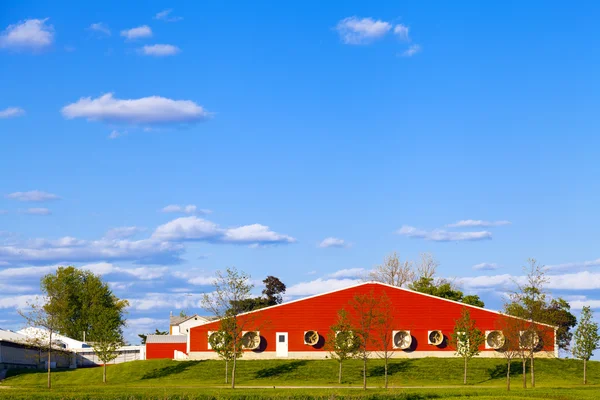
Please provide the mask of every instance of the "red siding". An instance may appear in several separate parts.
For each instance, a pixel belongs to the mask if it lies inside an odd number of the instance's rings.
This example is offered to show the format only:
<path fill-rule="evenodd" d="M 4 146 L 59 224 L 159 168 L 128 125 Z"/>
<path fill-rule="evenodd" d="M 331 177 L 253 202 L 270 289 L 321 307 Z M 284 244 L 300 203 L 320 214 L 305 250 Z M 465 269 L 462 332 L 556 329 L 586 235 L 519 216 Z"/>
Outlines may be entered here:
<path fill-rule="evenodd" d="M 174 351 L 177 350 L 186 353 L 187 347 L 187 343 L 146 343 L 146 359 L 174 359 Z"/>
<path fill-rule="evenodd" d="M 324 338 L 336 320 L 338 310 L 345 308 L 349 310 L 348 302 L 357 294 L 367 294 L 372 291 L 376 297 L 385 292 L 393 305 L 394 325 L 393 330 L 410 330 L 413 340 L 413 351 L 455 351 L 449 346 L 439 346 L 429 345 L 427 340 L 428 330 L 442 330 L 445 337 L 449 338 L 464 305 L 401 289 L 373 283 L 369 283 L 328 294 L 269 308 L 242 316 L 250 321 L 244 330 L 259 330 L 262 340 L 261 351 L 275 351 L 275 332 L 288 332 L 289 351 L 325 351 L 323 347 L 317 348 L 303 344 L 303 333 L 308 330 L 316 330 Z M 482 331 L 499 329 L 502 318 L 508 318 L 493 312 L 479 308 L 467 307 L 477 326 Z M 217 330 L 219 322 L 214 322 L 190 329 L 190 352 L 208 351 L 207 332 Z M 548 331 L 543 350 L 554 351 L 554 329 L 547 327 Z"/>

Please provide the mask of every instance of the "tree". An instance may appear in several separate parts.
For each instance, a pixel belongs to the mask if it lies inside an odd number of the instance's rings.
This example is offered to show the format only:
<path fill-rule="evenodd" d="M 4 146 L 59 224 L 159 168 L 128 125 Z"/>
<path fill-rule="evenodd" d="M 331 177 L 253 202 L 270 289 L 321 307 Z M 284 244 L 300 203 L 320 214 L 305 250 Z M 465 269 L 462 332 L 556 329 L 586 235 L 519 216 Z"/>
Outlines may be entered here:
<path fill-rule="evenodd" d="M 377 319 L 375 333 L 376 337 L 375 340 L 379 349 L 377 352 L 378 356 L 384 360 L 384 376 L 385 388 L 388 389 L 388 368 L 389 360 L 394 353 L 393 348 L 394 309 L 391 301 L 385 292 L 379 297 L 379 310 L 377 314 Z"/>
<path fill-rule="evenodd" d="M 465 307 L 462 307 L 461 316 L 456 322 L 454 330 L 451 336 L 450 343 L 456 350 L 455 354 L 463 358 L 464 362 L 464 367 L 463 384 L 467 384 L 467 369 L 469 360 L 480 353 L 479 347 L 483 344 L 485 339 L 483 334 L 476 326 L 476 321 L 471 318 L 469 310 Z"/>
<path fill-rule="evenodd" d="M 141 344 L 146 344 L 147 337 L 149 334 L 138 334 L 141 340 Z M 167 335 L 170 333 L 167 331 L 161 331 L 157 329 L 156 328 L 155 333 L 150 334 L 152 335 Z"/>
<path fill-rule="evenodd" d="M 521 332 L 525 331 L 527 322 L 523 319 L 507 316 L 498 321 L 498 329 L 503 335 L 496 340 L 503 342 L 498 350 L 499 350 L 507 362 L 507 373 L 506 377 L 507 383 L 507 391 L 510 391 L 511 385 L 511 364 L 514 359 L 521 358 L 523 365 L 523 379 L 524 387 L 526 387 L 526 371 L 527 351 L 525 347 L 521 346 Z"/>
<path fill-rule="evenodd" d="M 109 312 L 105 315 L 101 315 L 98 317 L 101 322 L 94 332 L 95 341 L 91 344 L 97 356 L 103 363 L 103 383 L 107 383 L 107 364 L 117 358 L 118 354 L 117 351 L 124 343 L 123 337 L 121 329 L 115 329 L 114 327 L 118 322 L 113 320 L 114 316 Z"/>
<path fill-rule="evenodd" d="M 379 282 L 398 287 L 402 287 L 412 282 L 415 278 L 415 274 L 412 262 L 410 261 L 400 261 L 396 252 L 394 252 L 384 258 L 383 264 L 377 266 L 369 273 L 368 277 L 370 280 Z"/>
<path fill-rule="evenodd" d="M 52 386 L 51 371 L 51 367 L 53 340 L 53 335 L 56 330 L 57 322 L 58 318 L 42 304 L 38 297 L 35 302 L 29 303 L 28 304 L 30 311 L 18 310 L 19 314 L 26 319 L 28 326 L 35 328 L 43 328 L 47 334 L 47 337 L 34 337 L 31 344 L 37 347 L 41 351 L 45 350 L 47 353 L 47 386 L 50 390 Z"/>
<path fill-rule="evenodd" d="M 541 328 L 539 324 L 544 318 L 544 314 L 547 308 L 547 303 L 545 290 L 545 286 L 548 281 L 543 268 L 535 259 L 531 258 L 528 261 L 528 266 L 522 267 L 526 275 L 524 285 L 516 281 L 517 290 L 510 294 L 510 302 L 504 307 L 507 314 L 522 318 L 529 322 L 521 337 L 522 345 L 526 347 L 529 354 L 530 364 L 531 386 L 535 388 L 535 377 L 534 358 L 538 343 L 544 341 L 546 332 Z"/>
<path fill-rule="evenodd" d="M 251 322 L 252 318 L 240 318 L 239 315 L 242 311 L 239 301 L 249 298 L 253 286 L 250 282 L 250 276 L 243 272 L 239 271 L 235 268 L 227 268 L 225 272 L 217 271 L 214 283 L 214 291 L 209 294 L 204 294 L 202 302 L 204 308 L 213 313 L 219 320 L 227 319 L 227 323 L 219 325 L 232 337 L 229 345 L 233 354 L 232 358 L 231 387 L 235 389 L 236 360 L 244 354 L 236 351 L 242 342 L 242 333 Z"/>
<path fill-rule="evenodd" d="M 332 325 L 326 339 L 325 348 L 329 351 L 331 358 L 337 360 L 339 364 L 338 384 L 342 384 L 342 366 L 343 362 L 349 359 L 355 358 L 359 350 L 360 344 L 353 332 L 350 320 L 346 310 L 344 309 L 338 311 L 336 324 Z"/>
<path fill-rule="evenodd" d="M 263 295 L 266 296 L 266 305 L 269 306 L 280 304 L 283 302 L 282 294 L 284 294 L 286 290 L 286 285 L 282 282 L 276 277 L 272 276 L 267 276 L 263 281 L 265 288 L 262 292 Z"/>
<path fill-rule="evenodd" d="M 579 324 L 575 332 L 574 338 L 573 355 L 583 361 L 584 370 L 583 379 L 584 384 L 587 384 L 587 362 L 593 355 L 593 351 L 600 348 L 600 336 L 598 330 L 598 324 L 593 321 L 593 313 L 589 305 L 582 308 Z"/>
<path fill-rule="evenodd" d="M 100 276 L 86 270 L 81 270 L 69 265 L 69 267 L 59 267 L 55 273 L 44 276 L 41 281 L 42 291 L 48 300 L 44 305 L 44 309 L 55 318 L 56 331 L 61 334 L 82 341 L 86 340 L 95 341 L 94 332 L 104 331 L 103 322 L 98 319 L 99 314 L 111 313 L 111 317 L 106 319 L 112 321 L 114 329 L 118 329 L 125 325 L 124 312 L 128 305 L 128 301 L 118 299 L 112 292 L 107 284 L 103 282 Z"/>
<path fill-rule="evenodd" d="M 265 285 L 265 289 L 261 292 L 263 296 L 244 298 L 246 299 L 237 300 L 235 306 L 237 308 L 242 312 L 247 312 L 282 303 L 283 299 L 281 294 L 285 293 L 286 287 L 277 277 L 269 276 L 262 281 Z"/>
<path fill-rule="evenodd" d="M 371 291 L 369 294 L 357 294 L 348 302 L 352 311 L 352 331 L 357 343 L 358 356 L 363 361 L 363 389 L 366 390 L 367 386 L 367 363 L 370 353 L 369 348 L 371 344 L 375 343 L 373 333 L 379 321 L 380 306 L 379 301 Z"/>
<path fill-rule="evenodd" d="M 541 316 L 540 322 L 556 326 L 558 327 L 556 334 L 557 343 L 559 348 L 563 350 L 568 351 L 574 334 L 569 330 L 577 325 L 577 319 L 570 311 L 570 304 L 561 297 L 551 300 L 549 305 L 541 312 Z"/>
<path fill-rule="evenodd" d="M 241 339 L 234 344 L 231 332 L 234 330 L 231 326 L 233 322 L 231 318 L 226 317 L 220 320 L 219 330 L 211 334 L 208 339 L 211 348 L 217 353 L 219 357 L 225 361 L 225 383 L 228 384 L 229 362 L 233 360 L 235 356 L 241 357 L 243 348 Z"/>

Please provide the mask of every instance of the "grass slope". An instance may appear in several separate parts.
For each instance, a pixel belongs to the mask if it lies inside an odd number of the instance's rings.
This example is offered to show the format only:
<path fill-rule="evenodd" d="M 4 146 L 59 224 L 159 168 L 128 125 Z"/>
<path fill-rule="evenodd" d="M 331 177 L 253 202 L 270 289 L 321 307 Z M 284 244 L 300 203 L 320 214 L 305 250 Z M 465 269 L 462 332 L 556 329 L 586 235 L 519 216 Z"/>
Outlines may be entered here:
<path fill-rule="evenodd" d="M 459 398 L 465 396 L 482 398 L 539 399 L 600 399 L 600 362 L 590 362 L 588 368 L 588 387 L 582 386 L 582 363 L 576 360 L 544 359 L 536 360 L 536 390 L 521 390 L 522 375 L 519 363 L 514 363 L 512 369 L 513 392 L 505 393 L 505 362 L 500 359 L 473 359 L 470 364 L 468 387 L 462 387 L 462 360 L 456 359 L 423 358 L 423 359 L 393 360 L 390 365 L 390 387 L 427 387 L 421 388 L 384 390 L 374 389 L 365 393 L 352 387 L 361 386 L 361 364 L 357 359 L 344 363 L 343 388 L 324 389 L 245 389 L 233 391 L 217 386 L 224 386 L 224 361 L 197 361 L 177 362 L 169 360 L 136 361 L 107 367 L 109 384 L 102 385 L 102 368 L 91 368 L 53 372 L 53 389 L 50 393 L 45 388 L 47 375 L 42 371 L 29 372 L 23 371 L 10 372 L 2 386 L 11 387 L 0 391 L 0 398 L 19 399 L 23 398 L 140 399 L 154 399 L 265 398 L 385 398 L 390 396 L 402 399 Z M 337 362 L 330 360 L 243 360 L 238 362 L 237 385 L 242 386 L 323 386 L 337 386 Z M 369 387 L 383 387 L 383 363 L 378 359 L 369 362 Z"/>

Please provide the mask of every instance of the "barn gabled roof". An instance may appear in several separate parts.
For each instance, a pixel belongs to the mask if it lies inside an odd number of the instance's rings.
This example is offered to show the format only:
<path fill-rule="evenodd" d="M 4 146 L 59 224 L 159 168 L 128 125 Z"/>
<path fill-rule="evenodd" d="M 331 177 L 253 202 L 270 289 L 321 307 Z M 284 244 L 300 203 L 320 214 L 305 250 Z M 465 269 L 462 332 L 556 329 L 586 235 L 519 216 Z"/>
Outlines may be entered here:
<path fill-rule="evenodd" d="M 485 308 L 463 303 L 458 301 L 447 299 L 440 297 L 416 291 L 409 289 L 375 281 L 359 282 L 357 284 L 334 290 L 305 297 L 287 302 L 250 311 L 238 314 L 241 315 L 247 315 L 278 307 L 285 306 L 294 303 L 329 295 L 335 293 L 362 286 L 373 284 L 379 285 L 393 289 L 412 293 L 414 294 L 433 298 L 439 301 L 454 303 L 462 306 L 480 310 L 512 318 L 524 320 L 523 318 L 513 316 L 499 312 L 500 311 L 490 310 Z M 536 324 L 547 326 L 556 329 L 559 327 L 552 325 L 539 322 L 536 322 Z M 215 321 L 219 321 L 218 317 Z"/>

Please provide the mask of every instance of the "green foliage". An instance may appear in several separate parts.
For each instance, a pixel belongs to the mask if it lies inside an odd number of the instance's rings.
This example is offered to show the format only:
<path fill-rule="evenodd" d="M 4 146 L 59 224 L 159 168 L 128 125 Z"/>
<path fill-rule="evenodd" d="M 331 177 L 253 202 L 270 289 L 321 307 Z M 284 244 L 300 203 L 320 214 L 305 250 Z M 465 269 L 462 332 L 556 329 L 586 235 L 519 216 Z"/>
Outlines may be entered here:
<path fill-rule="evenodd" d="M 432 277 L 421 276 L 420 278 L 410 284 L 409 287 L 412 290 L 431 295 L 480 307 L 484 307 L 485 305 L 478 295 L 469 295 L 465 296 L 463 292 L 454 287 L 449 281 L 442 279 L 436 279 Z"/>
<path fill-rule="evenodd" d="M 575 332 L 574 337 L 573 355 L 578 358 L 584 360 L 588 360 L 593 356 L 593 352 L 600 347 L 600 336 L 598 330 L 598 323 L 593 321 L 593 312 L 589 306 L 585 306 L 582 310 L 579 323 Z"/>
<path fill-rule="evenodd" d="M 329 352 L 331 357 L 341 362 L 350 359 L 355 358 L 359 351 L 362 345 L 359 337 L 354 332 L 348 313 L 344 308 L 337 313 L 337 320 L 335 324 L 331 326 L 329 334 L 327 336 L 325 347 Z"/>
<path fill-rule="evenodd" d="M 263 281 L 265 288 L 262 292 L 263 297 L 253 297 L 234 301 L 236 303 L 231 305 L 240 310 L 240 312 L 247 312 L 270 306 L 280 304 L 283 302 L 282 294 L 284 294 L 287 286 L 276 277 L 272 276 L 268 276 Z"/>
<path fill-rule="evenodd" d="M 467 366 L 469 360 L 480 353 L 479 347 L 484 343 L 485 338 L 483 334 L 476 326 L 476 321 L 471 318 L 469 310 L 465 307 L 462 307 L 461 316 L 456 322 L 455 327 L 450 339 L 450 345 L 455 348 L 455 354 L 464 360 L 464 370 L 463 383 L 466 384 L 467 378 Z"/>
<path fill-rule="evenodd" d="M 242 357 L 242 341 L 240 340 L 234 341 L 234 335 L 235 330 L 233 318 L 229 317 L 225 317 L 220 320 L 219 330 L 212 333 L 209 338 L 209 343 L 213 351 L 217 353 L 221 359 L 228 361 L 233 360 L 234 357 Z"/>
<path fill-rule="evenodd" d="M 62 335 L 83 341 L 85 335 L 87 341 L 98 341 L 104 333 L 106 323 L 111 325 L 107 328 L 120 332 L 125 323 L 124 314 L 129 302 L 117 298 L 99 276 L 94 274 L 90 271 L 82 270 L 71 266 L 67 267 L 59 267 L 55 273 L 44 276 L 41 281 L 41 289 L 48 300 L 43 308 L 56 319 L 56 331 Z"/>

